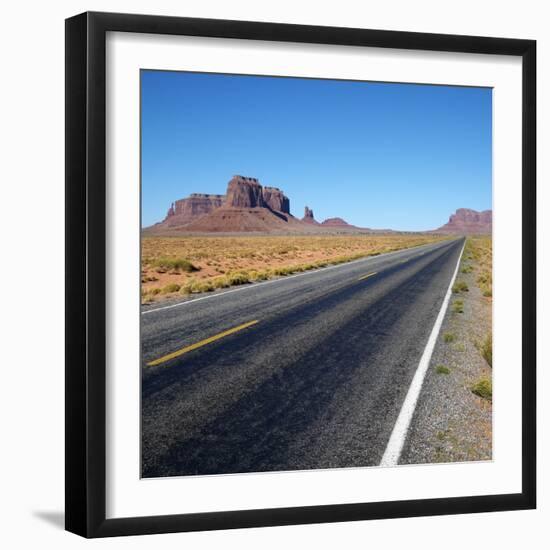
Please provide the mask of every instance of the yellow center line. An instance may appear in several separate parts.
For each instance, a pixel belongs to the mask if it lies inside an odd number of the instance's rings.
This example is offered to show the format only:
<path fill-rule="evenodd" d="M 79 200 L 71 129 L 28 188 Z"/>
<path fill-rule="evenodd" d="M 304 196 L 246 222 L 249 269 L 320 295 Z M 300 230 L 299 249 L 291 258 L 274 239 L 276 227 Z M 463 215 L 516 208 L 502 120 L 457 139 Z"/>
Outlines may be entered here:
<path fill-rule="evenodd" d="M 156 366 L 163 363 L 196 349 L 218 340 L 227 336 L 254 325 L 258 323 L 257 319 L 252 321 L 248 322 L 232 328 L 200 341 L 185 347 L 147 363 L 147 366 Z"/>
<path fill-rule="evenodd" d="M 359 281 L 364 280 L 377 274 L 377 272 L 372 272 L 363 276 L 358 279 Z"/>

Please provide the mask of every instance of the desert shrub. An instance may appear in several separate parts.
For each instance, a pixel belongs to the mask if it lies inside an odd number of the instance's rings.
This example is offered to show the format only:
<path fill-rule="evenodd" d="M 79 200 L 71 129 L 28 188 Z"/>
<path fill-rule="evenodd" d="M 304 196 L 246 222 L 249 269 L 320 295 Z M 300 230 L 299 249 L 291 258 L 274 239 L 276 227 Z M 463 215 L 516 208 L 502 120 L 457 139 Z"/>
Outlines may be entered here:
<path fill-rule="evenodd" d="M 256 281 L 261 281 L 270 279 L 270 272 L 266 270 L 262 270 L 258 271 L 254 271 L 250 273 L 250 276 L 251 280 Z"/>
<path fill-rule="evenodd" d="M 485 272 L 478 276 L 477 281 L 477 282 L 481 284 L 485 284 L 491 281 L 492 277 L 490 273 L 486 272 Z"/>
<path fill-rule="evenodd" d="M 444 374 L 448 375 L 451 372 L 449 368 L 443 365 L 437 365 L 436 368 L 436 372 L 439 374 Z"/>
<path fill-rule="evenodd" d="M 286 267 L 284 266 L 280 266 L 282 267 L 277 267 L 273 269 L 273 274 L 277 276 L 286 276 L 293 273 L 294 271 L 294 267 L 290 266 Z"/>
<path fill-rule="evenodd" d="M 164 294 L 168 294 L 178 292 L 181 288 L 179 284 L 175 283 L 169 283 L 169 284 L 165 286 L 161 289 L 161 293 Z"/>
<path fill-rule="evenodd" d="M 248 272 L 244 271 L 235 271 L 227 274 L 227 278 L 231 286 L 236 285 L 246 284 L 251 282 Z"/>
<path fill-rule="evenodd" d="M 490 332 L 483 341 L 480 346 L 480 350 L 481 354 L 490 366 L 492 367 L 492 332 Z"/>
<path fill-rule="evenodd" d="M 208 292 L 214 290 L 214 286 L 211 281 L 207 281 L 193 280 L 189 286 L 189 293 L 197 293 Z"/>
<path fill-rule="evenodd" d="M 462 281 L 458 281 L 453 285 L 452 290 L 453 293 L 466 292 L 470 289 L 469 288 L 466 282 Z"/>
<path fill-rule="evenodd" d="M 187 295 L 191 293 L 191 287 L 193 280 L 188 280 L 183 284 L 181 285 L 179 293 L 183 295 Z"/>
<path fill-rule="evenodd" d="M 445 332 L 443 335 L 443 339 L 445 343 L 449 343 L 454 341 L 456 339 L 456 335 L 454 333 L 450 332 Z"/>
<path fill-rule="evenodd" d="M 480 397 L 488 400 L 492 400 L 492 383 L 491 379 L 487 378 L 481 378 L 471 387 L 471 391 L 476 395 Z"/>
<path fill-rule="evenodd" d="M 464 304 L 463 300 L 455 300 L 452 305 L 452 311 L 456 313 L 463 313 L 464 311 Z"/>
<path fill-rule="evenodd" d="M 485 296 L 492 296 L 492 274 L 489 272 L 484 272 L 478 277 L 477 281 L 480 288 Z"/>
<path fill-rule="evenodd" d="M 161 272 L 171 270 L 178 272 L 182 271 L 185 272 L 194 272 L 199 270 L 200 268 L 191 263 L 189 260 L 180 258 L 174 258 L 163 257 L 152 260 L 151 265 L 159 271 Z"/>
<path fill-rule="evenodd" d="M 219 276 L 221 277 L 216 277 L 211 280 L 214 289 L 227 288 L 231 286 L 231 284 L 227 277 L 223 276 Z"/>
<path fill-rule="evenodd" d="M 180 293 L 185 295 L 193 293 L 197 293 L 206 292 L 214 290 L 214 286 L 212 281 L 203 281 L 196 279 L 191 279 L 186 282 L 180 287 Z"/>

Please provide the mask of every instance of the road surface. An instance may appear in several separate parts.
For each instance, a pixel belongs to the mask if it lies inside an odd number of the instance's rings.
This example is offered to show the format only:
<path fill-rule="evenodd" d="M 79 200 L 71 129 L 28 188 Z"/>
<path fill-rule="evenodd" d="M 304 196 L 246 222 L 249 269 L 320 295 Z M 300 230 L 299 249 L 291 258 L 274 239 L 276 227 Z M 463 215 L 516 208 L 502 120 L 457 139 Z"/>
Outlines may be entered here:
<path fill-rule="evenodd" d="M 451 281 L 463 244 L 462 238 L 369 258 L 299 275 L 246 286 L 176 304 L 142 309 L 142 477 L 213 474 L 379 465 L 406 394 Z"/>

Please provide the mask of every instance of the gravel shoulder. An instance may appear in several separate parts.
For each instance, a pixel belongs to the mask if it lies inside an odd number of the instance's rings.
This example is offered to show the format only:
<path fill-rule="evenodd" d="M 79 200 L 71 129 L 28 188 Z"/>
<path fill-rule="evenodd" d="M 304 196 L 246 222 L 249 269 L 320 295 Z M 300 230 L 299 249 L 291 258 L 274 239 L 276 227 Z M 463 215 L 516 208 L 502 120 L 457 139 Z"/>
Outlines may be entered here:
<path fill-rule="evenodd" d="M 437 463 L 488 460 L 492 459 L 492 404 L 490 396 L 481 397 L 475 394 L 476 384 L 483 380 L 489 383 L 492 379 L 492 368 L 482 354 L 481 347 L 492 330 L 492 299 L 484 283 L 479 281 L 482 274 L 491 270 L 490 241 L 485 239 L 484 255 L 480 256 L 478 245 L 484 240 L 468 239 L 459 270 L 456 283 L 465 283 L 468 290 L 455 288 L 439 336 L 423 386 L 400 461 L 401 464 Z M 463 303 L 462 307 L 453 305 L 457 300 Z"/>

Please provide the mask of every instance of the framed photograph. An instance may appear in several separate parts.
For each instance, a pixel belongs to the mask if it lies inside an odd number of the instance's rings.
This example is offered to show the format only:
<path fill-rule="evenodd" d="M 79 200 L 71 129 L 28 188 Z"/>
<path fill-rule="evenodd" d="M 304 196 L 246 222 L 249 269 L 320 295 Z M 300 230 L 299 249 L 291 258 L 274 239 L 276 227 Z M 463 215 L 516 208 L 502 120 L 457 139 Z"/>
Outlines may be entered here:
<path fill-rule="evenodd" d="M 535 507 L 535 317 L 536 43 L 528 40 L 87 12 L 66 20 L 66 529 L 80 535 L 94 537 L 526 509 Z"/>

